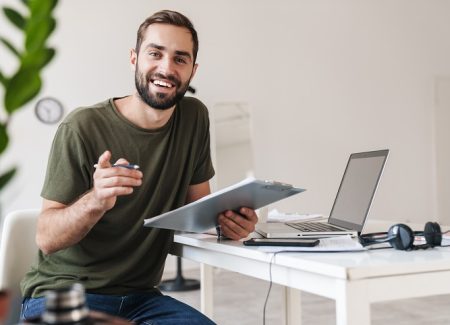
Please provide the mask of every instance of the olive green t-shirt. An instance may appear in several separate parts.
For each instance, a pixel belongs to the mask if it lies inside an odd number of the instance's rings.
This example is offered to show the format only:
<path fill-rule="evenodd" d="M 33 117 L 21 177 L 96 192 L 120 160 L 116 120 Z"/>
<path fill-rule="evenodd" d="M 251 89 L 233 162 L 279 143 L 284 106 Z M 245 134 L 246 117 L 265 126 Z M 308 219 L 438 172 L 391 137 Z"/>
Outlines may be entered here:
<path fill-rule="evenodd" d="M 186 97 L 180 101 L 166 125 L 156 130 L 143 129 L 131 123 L 120 114 L 111 99 L 93 106 L 76 109 L 60 124 L 53 142 L 41 197 L 68 205 L 93 187 L 94 164 L 105 150 L 111 150 L 113 163 L 120 158 L 125 158 L 131 163 L 139 165 L 143 175 L 142 185 L 135 188 L 131 195 L 118 197 L 115 206 L 105 214 L 86 236 L 78 244 L 45 256 L 40 250 L 38 261 L 26 275 L 21 284 L 23 297 L 40 297 L 45 290 L 68 286 L 76 281 L 82 283 L 88 292 L 119 295 L 150 291 L 159 283 L 167 254 L 173 239 L 173 231 L 143 227 L 144 220 L 184 205 L 189 185 L 198 184 L 209 180 L 214 174 L 210 153 L 209 122 L 207 108 L 198 99 Z"/>

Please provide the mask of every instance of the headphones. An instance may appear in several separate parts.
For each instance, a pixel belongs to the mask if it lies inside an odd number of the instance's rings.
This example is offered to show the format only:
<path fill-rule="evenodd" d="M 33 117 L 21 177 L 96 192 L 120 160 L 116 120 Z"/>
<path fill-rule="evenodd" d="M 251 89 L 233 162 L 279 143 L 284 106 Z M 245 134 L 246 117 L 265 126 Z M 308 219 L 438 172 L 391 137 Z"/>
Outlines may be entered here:
<path fill-rule="evenodd" d="M 360 241 L 363 246 L 367 246 L 375 244 L 388 242 L 392 247 L 398 250 L 412 250 L 432 248 L 436 246 L 441 246 L 442 240 L 442 235 L 447 232 L 442 233 L 440 225 L 436 222 L 426 222 L 424 231 L 414 231 L 408 226 L 404 224 L 396 224 L 390 227 L 387 233 L 386 232 L 365 234 L 360 236 Z M 422 236 L 425 238 L 426 244 L 418 245 L 414 245 L 415 236 Z"/>

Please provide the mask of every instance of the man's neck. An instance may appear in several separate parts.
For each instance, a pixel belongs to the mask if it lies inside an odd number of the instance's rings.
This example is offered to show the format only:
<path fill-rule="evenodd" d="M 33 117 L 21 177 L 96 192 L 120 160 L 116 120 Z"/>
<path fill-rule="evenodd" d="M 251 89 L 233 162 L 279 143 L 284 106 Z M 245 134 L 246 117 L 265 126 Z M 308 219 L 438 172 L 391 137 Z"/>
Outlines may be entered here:
<path fill-rule="evenodd" d="M 133 95 L 118 99 L 114 100 L 114 102 L 119 112 L 127 119 L 134 124 L 142 128 L 147 129 L 157 129 L 163 127 L 168 121 L 174 112 L 175 106 L 169 109 L 163 110 L 153 108 L 149 106 L 142 101 L 137 93 L 133 94 Z"/>

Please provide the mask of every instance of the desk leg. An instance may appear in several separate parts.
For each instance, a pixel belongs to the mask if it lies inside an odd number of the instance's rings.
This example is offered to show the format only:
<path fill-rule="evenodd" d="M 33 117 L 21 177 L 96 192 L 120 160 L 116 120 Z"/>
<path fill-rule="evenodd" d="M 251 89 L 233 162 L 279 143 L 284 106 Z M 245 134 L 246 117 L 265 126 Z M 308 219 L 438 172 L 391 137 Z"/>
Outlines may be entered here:
<path fill-rule="evenodd" d="M 367 288 L 364 282 L 347 282 L 343 281 L 338 284 L 339 291 L 336 299 L 336 325 L 369 325 L 371 321 L 370 308 L 370 304 L 367 298 Z"/>
<path fill-rule="evenodd" d="M 201 303 L 201 312 L 207 316 L 212 319 L 213 317 L 213 267 L 206 264 L 201 263 L 200 266 L 201 291 L 200 293 Z"/>
<path fill-rule="evenodd" d="M 288 287 L 283 287 L 284 295 L 284 320 L 283 324 L 288 325 L 301 325 L 301 291 L 299 290 Z"/>

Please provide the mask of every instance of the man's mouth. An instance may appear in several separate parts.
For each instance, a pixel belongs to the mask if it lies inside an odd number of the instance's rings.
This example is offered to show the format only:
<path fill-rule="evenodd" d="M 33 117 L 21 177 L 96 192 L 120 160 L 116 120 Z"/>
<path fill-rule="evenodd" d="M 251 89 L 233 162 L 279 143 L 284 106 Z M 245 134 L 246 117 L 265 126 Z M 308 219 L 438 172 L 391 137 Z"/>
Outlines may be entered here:
<path fill-rule="evenodd" d="M 169 82 L 157 79 L 155 79 L 151 81 L 153 84 L 159 87 L 170 88 L 174 87 L 174 84 L 170 83 Z"/>

